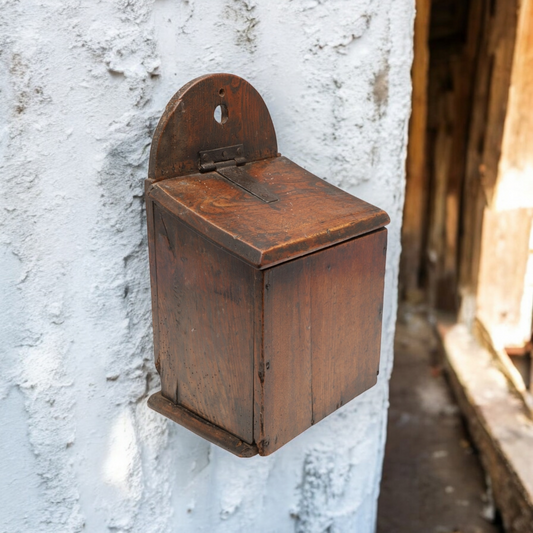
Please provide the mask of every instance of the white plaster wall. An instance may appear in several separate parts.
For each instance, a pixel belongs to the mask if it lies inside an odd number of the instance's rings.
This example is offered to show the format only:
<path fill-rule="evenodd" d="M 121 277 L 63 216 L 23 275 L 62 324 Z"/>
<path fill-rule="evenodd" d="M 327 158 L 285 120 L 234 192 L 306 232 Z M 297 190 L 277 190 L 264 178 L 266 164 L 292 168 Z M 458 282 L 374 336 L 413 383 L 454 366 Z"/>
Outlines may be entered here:
<path fill-rule="evenodd" d="M 384 442 L 395 313 L 407 119 L 410 111 L 410 67 L 412 56 L 413 0 L 51 0 L 0 0 L 0 136 L 1 140 L 0 251 L 0 533 L 99 533 L 242 532 L 371 533 L 374 527 Z M 146 408 L 147 393 L 159 387 L 152 359 L 148 262 L 142 192 L 152 131 L 167 101 L 181 85 L 200 74 L 228 71 L 248 79 L 264 97 L 278 132 L 279 151 L 316 174 L 387 210 L 391 217 L 381 371 L 378 385 L 268 458 L 238 459 Z"/>

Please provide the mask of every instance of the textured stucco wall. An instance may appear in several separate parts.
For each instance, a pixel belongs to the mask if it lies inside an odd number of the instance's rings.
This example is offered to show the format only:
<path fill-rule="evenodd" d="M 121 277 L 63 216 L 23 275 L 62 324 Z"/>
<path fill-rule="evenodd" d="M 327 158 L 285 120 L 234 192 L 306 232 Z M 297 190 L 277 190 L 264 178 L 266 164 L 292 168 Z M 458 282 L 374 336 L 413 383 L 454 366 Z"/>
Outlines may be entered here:
<path fill-rule="evenodd" d="M 252 0 L 0 0 L 0 136 L 1 140 L 0 251 L 0 533 L 95 533 L 246 532 L 373 532 L 383 450 L 395 314 L 407 117 L 410 111 L 413 0 L 273 0 L 260 2 Z M 378 385 L 268 458 L 238 459 L 146 409 L 147 392 L 159 386 L 152 359 L 148 265 L 142 193 L 151 135 L 166 102 L 180 86 L 201 73 L 231 71 L 249 80 L 265 98 L 277 130 L 280 152 L 318 175 L 387 210 L 391 217 L 381 371 Z"/>

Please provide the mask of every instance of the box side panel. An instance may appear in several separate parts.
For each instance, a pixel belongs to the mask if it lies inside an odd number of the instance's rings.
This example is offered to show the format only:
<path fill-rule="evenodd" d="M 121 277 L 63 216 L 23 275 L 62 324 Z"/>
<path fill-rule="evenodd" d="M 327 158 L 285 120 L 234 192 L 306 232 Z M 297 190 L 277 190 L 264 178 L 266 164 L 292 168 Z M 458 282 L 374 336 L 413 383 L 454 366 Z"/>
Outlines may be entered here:
<path fill-rule="evenodd" d="M 268 455 L 312 425 L 311 334 L 311 283 L 308 259 L 304 258 L 265 271 L 264 284 L 264 381 L 263 441 L 257 443 L 260 455 Z"/>
<path fill-rule="evenodd" d="M 380 354 L 387 230 L 383 229 L 376 232 L 356 239 L 309 257 L 313 277 L 312 298 L 313 418 L 316 423 L 375 384 L 377 380 Z"/>
<path fill-rule="evenodd" d="M 163 396 L 249 443 L 253 443 L 253 343 L 254 269 L 205 239 L 155 204 L 154 213 L 158 294 L 159 337 L 162 392 Z"/>
<path fill-rule="evenodd" d="M 254 391 L 254 442 L 257 443 L 262 441 L 264 437 L 264 419 L 263 415 L 264 395 L 264 378 L 265 370 L 263 344 L 264 322 L 263 316 L 264 304 L 264 271 L 258 270 L 254 270 L 254 317 L 253 321 L 254 325 L 254 375 L 253 379 Z"/>
<path fill-rule="evenodd" d="M 154 350 L 154 356 L 156 368 L 159 372 L 160 365 L 158 360 L 159 354 L 159 326 L 158 315 L 157 292 L 157 281 L 156 256 L 155 248 L 156 244 L 153 202 L 148 193 L 153 181 L 148 178 L 145 182 L 145 199 L 147 222 L 147 227 L 149 254 L 149 259 L 151 290 L 152 318 Z"/>
<path fill-rule="evenodd" d="M 379 365 L 386 245 L 386 229 L 363 236 L 265 271 L 264 352 L 265 367 L 264 400 L 264 445 L 258 444 L 261 455 L 268 455 L 315 423 L 375 384 Z"/>

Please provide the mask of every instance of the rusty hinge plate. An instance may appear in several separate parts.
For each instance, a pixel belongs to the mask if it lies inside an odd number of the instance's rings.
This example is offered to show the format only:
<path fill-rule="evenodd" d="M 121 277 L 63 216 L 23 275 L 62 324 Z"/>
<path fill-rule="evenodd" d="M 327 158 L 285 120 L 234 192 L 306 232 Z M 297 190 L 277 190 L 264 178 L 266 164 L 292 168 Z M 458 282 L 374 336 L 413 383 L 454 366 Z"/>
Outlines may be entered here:
<path fill-rule="evenodd" d="M 243 145 L 237 145 L 199 152 L 199 168 L 201 172 L 206 172 L 215 171 L 233 183 L 266 203 L 270 203 L 280 200 L 277 196 L 270 192 L 267 187 L 256 181 L 256 179 L 250 175 L 242 165 L 246 164 Z"/>
<path fill-rule="evenodd" d="M 207 172 L 216 170 L 219 167 L 229 165 L 242 165 L 246 163 L 246 159 L 244 156 L 244 149 L 242 144 L 210 150 L 202 151 L 199 152 L 200 157 L 199 168 L 201 172 Z"/>

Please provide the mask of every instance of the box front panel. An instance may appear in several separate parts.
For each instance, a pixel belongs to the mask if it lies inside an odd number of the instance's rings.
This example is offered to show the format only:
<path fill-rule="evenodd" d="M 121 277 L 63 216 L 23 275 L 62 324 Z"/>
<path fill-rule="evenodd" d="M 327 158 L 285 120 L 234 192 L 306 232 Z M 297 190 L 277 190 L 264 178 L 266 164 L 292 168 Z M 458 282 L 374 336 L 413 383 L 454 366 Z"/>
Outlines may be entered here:
<path fill-rule="evenodd" d="M 382 229 L 375 232 L 268 270 L 265 274 L 264 352 L 265 367 L 264 396 L 264 439 L 263 454 L 271 453 L 306 429 L 369 388 L 376 383 L 379 364 L 387 231 Z"/>
<path fill-rule="evenodd" d="M 205 239 L 155 204 L 154 211 L 160 358 L 160 371 L 163 396 L 186 408 L 249 443 L 253 443 L 253 291 L 254 269 Z"/>
<path fill-rule="evenodd" d="M 264 277 L 264 349 L 263 358 L 264 372 L 263 395 L 263 420 L 262 435 L 257 444 L 262 455 L 268 455 L 312 425 L 312 406 L 311 287 L 312 283 L 309 262 L 304 258 L 285 265 L 267 270 Z"/>
<path fill-rule="evenodd" d="M 314 279 L 312 297 L 313 305 L 312 310 L 313 418 L 316 423 L 372 386 L 376 383 L 380 356 L 387 230 L 383 229 L 376 232 L 335 247 L 323 253 L 310 257 Z"/>

